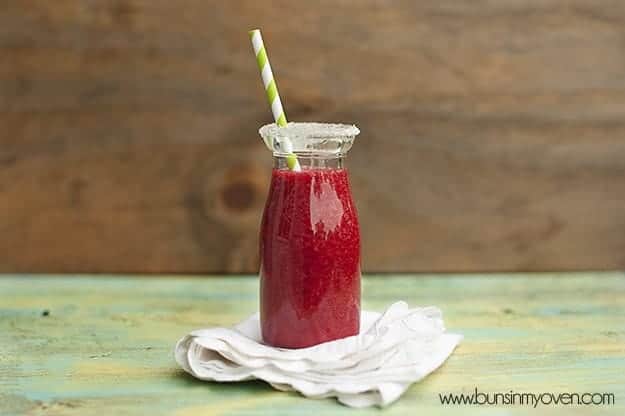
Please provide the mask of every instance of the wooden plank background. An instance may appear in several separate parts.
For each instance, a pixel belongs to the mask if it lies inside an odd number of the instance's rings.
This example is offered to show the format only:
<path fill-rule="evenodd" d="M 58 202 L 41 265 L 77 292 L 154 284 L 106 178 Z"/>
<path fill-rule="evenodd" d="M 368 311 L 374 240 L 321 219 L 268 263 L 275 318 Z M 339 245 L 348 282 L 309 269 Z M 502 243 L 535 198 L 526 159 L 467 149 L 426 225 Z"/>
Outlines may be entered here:
<path fill-rule="evenodd" d="M 289 119 L 354 122 L 363 130 L 348 159 L 362 227 L 364 269 L 370 271 L 456 271 L 604 269 L 625 267 L 625 2 L 600 0 L 396 1 L 353 0 L 308 2 L 304 1 L 32 0 L 2 0 L 0 10 L 0 272 L 254 272 L 257 268 L 257 229 L 269 179 L 270 157 L 257 136 L 257 127 L 271 120 L 247 36 L 248 28 L 262 27 Z"/>

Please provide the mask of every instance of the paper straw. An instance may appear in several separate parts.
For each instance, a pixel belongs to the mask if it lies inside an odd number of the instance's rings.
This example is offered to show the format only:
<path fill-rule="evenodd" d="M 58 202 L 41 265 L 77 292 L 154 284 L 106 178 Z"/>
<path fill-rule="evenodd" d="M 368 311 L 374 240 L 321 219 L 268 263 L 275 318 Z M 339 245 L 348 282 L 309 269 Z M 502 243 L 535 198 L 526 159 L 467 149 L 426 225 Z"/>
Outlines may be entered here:
<path fill-rule="evenodd" d="M 274 78 L 266 51 L 264 45 L 260 30 L 255 29 L 248 32 L 250 36 L 259 69 L 261 73 L 262 80 L 272 112 L 275 121 L 278 126 L 283 127 L 287 126 L 287 119 L 281 102 L 276 83 Z M 301 170 L 299 163 L 296 156 L 292 151 L 292 144 L 288 138 L 283 138 L 281 143 L 287 156 L 286 158 L 289 169 L 297 171 Z"/>

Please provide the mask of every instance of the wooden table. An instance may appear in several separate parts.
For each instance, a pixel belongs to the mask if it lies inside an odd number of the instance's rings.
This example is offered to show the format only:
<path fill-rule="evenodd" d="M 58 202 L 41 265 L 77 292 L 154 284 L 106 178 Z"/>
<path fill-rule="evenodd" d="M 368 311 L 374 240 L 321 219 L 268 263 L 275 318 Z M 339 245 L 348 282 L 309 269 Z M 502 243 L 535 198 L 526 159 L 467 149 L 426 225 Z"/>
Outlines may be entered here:
<path fill-rule="evenodd" d="M 336 414 L 378 414 L 379 409 L 351 410 L 332 400 L 307 400 L 294 393 L 277 392 L 262 382 L 223 384 L 196 381 L 178 369 L 171 352 L 177 339 L 194 328 L 232 324 L 257 310 L 257 278 L 244 276 L 210 277 L 70 276 L 45 276 L 7 275 L 0 277 L 0 415 L 25 414 L 68 415 L 224 415 L 309 414 L 314 416 Z M 399 401 L 384 411 L 385 415 L 439 414 L 446 413 L 476 414 L 486 411 L 485 406 L 443 406 L 438 394 L 472 392 L 476 387 L 482 392 L 605 392 L 615 394 L 614 406 L 501 406 L 490 408 L 488 414 L 625 414 L 625 273 L 582 273 L 568 274 L 498 275 L 394 275 L 366 276 L 363 285 L 363 304 L 366 309 L 381 310 L 396 299 L 405 299 L 412 305 L 437 305 L 443 309 L 448 330 L 465 334 L 465 340 L 443 367 L 422 382 L 413 386 Z"/>

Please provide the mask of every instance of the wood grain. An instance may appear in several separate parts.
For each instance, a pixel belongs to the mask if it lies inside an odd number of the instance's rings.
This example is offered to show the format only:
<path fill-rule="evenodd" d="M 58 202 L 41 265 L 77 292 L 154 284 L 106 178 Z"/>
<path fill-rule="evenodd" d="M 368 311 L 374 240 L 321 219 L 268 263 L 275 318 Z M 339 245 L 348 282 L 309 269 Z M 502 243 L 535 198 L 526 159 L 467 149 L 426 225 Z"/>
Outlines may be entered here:
<path fill-rule="evenodd" d="M 364 270 L 401 271 L 606 269 L 625 267 L 625 3 L 618 1 L 568 0 L 515 1 L 275 1 L 270 8 L 253 1 L 224 2 L 145 0 L 76 1 L 4 0 L 0 10 L 0 271 L 253 272 L 257 267 L 257 230 L 269 179 L 270 157 L 257 137 L 256 128 L 271 120 L 245 31 L 253 27 L 262 27 L 289 120 L 353 121 L 363 130 L 349 157 L 352 184 L 362 223 Z"/>
<path fill-rule="evenodd" d="M 258 279 L 251 277 L 234 276 L 205 278 L 104 276 L 13 276 L 0 276 L 0 291 L 3 295 L 0 310 L 0 415 L 93 415 L 112 414 L 135 415 L 229 415 L 354 414 L 354 410 L 343 407 L 333 400 L 306 400 L 294 393 L 279 392 L 260 382 L 222 384 L 197 381 L 179 370 L 173 358 L 174 343 L 189 331 L 203 327 L 232 325 L 257 310 Z M 497 414 L 620 415 L 625 411 L 625 333 L 622 322 L 625 315 L 625 273 L 581 273 L 577 274 L 475 275 L 400 275 L 368 276 L 363 281 L 364 308 L 380 311 L 400 298 L 412 305 L 438 305 L 443 311 L 447 330 L 465 335 L 462 343 L 441 368 L 421 382 L 412 386 L 400 400 L 384 411 L 384 415 L 447 414 L 452 411 L 468 415 L 483 415 L 485 406 L 442 406 L 438 394 L 481 392 L 563 393 L 614 393 L 614 406 L 505 406 L 490 409 Z M 376 416 L 380 411 L 368 408 L 357 413 Z"/>

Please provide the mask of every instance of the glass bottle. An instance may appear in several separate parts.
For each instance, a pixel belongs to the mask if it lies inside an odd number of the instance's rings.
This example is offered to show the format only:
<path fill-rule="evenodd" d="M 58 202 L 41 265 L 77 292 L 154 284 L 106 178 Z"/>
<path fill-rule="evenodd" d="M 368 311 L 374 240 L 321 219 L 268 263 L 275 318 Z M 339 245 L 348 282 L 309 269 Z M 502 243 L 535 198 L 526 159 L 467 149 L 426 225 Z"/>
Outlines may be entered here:
<path fill-rule="evenodd" d="M 260 132 L 266 145 L 273 153 L 273 166 L 271 183 L 262 219 L 260 234 L 260 315 L 263 340 L 269 345 L 286 348 L 301 348 L 358 334 L 360 318 L 360 233 L 356 209 L 352 198 L 345 161 L 345 157 L 359 131 L 355 126 L 318 123 L 289 123 L 287 127 L 279 128 L 274 124 L 261 127 Z M 293 169 L 293 153 L 297 156 L 297 167 Z"/>

